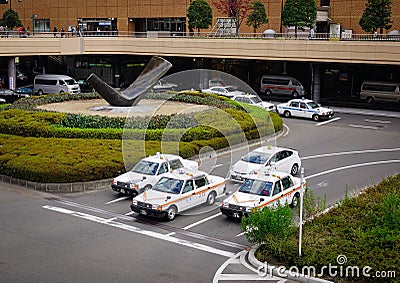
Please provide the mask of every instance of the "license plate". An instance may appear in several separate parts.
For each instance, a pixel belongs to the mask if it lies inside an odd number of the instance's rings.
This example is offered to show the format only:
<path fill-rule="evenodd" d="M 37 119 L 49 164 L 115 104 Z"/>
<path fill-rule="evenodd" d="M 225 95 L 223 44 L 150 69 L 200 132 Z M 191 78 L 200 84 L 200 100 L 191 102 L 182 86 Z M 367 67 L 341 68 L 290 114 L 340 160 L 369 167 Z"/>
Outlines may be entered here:
<path fill-rule="evenodd" d="M 233 217 L 236 218 L 240 218 L 240 214 L 238 213 L 233 213 Z"/>
<path fill-rule="evenodd" d="M 125 190 L 123 188 L 122 190 L 121 188 L 120 193 L 125 194 Z"/>
<path fill-rule="evenodd" d="M 141 210 L 138 212 L 142 215 L 147 215 L 147 211 L 145 210 Z"/>

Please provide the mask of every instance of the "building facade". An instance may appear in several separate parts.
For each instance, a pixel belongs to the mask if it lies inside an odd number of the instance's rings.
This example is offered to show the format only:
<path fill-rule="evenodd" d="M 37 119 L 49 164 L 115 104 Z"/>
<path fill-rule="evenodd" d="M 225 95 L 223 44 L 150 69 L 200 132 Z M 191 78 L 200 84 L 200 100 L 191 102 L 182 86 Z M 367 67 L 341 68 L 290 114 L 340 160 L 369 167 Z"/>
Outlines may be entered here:
<path fill-rule="evenodd" d="M 191 0 L 8 0 L 8 4 L 0 4 L 0 14 L 11 7 L 18 13 L 23 25 L 34 31 L 52 31 L 55 26 L 58 31 L 62 28 L 66 31 L 72 28 L 88 31 L 113 31 L 141 33 L 145 33 L 154 31 L 181 34 L 186 34 L 188 30 L 186 14 Z M 338 0 L 334 1 L 324 0 L 317 0 L 318 13 L 316 22 L 317 32 L 329 32 L 329 24 L 340 24 L 341 29 L 351 30 L 355 34 L 365 33 L 358 24 L 359 20 L 365 8 L 366 0 Z M 272 29 L 278 32 L 286 30 L 281 26 L 281 10 L 285 0 L 263 0 L 269 22 L 258 29 L 259 34 L 267 29 Z M 400 30 L 400 0 L 392 0 L 392 17 L 393 25 L 391 30 Z M 207 0 L 213 11 L 213 26 L 203 32 L 211 32 L 219 19 L 228 16 L 219 12 L 213 4 L 211 0 Z M 253 33 L 252 28 L 248 27 L 244 21 L 240 28 L 240 33 Z"/>

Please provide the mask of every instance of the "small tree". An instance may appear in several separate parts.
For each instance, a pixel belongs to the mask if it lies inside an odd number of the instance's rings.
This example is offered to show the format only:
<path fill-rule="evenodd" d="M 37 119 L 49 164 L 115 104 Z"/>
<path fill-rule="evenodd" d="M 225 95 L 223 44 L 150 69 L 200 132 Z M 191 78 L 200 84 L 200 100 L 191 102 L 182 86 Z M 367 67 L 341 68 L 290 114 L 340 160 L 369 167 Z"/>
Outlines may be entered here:
<path fill-rule="evenodd" d="M 204 0 L 195 0 L 190 3 L 187 14 L 189 26 L 189 29 L 197 29 L 199 35 L 201 29 L 205 29 L 209 27 L 212 23 L 212 10 L 208 3 Z"/>
<path fill-rule="evenodd" d="M 252 2 L 251 11 L 246 21 L 246 25 L 253 27 L 254 36 L 255 35 L 258 28 L 263 24 L 269 23 L 268 22 L 268 18 L 265 11 L 265 8 L 263 3 L 259 1 Z"/>
<path fill-rule="evenodd" d="M 251 7 L 250 2 L 250 0 L 221 0 L 217 1 L 213 1 L 213 5 L 217 8 L 217 10 L 224 14 L 225 14 L 229 17 L 234 19 L 236 27 L 236 34 L 240 33 L 239 32 L 240 27 L 243 21 Z"/>
<path fill-rule="evenodd" d="M 317 13 L 316 0 L 287 0 L 284 6 L 281 17 L 282 17 L 282 23 L 286 26 L 295 26 L 295 33 L 297 37 L 297 27 L 306 27 L 313 28 L 316 19 Z"/>
<path fill-rule="evenodd" d="M 367 32 L 375 32 L 379 27 L 381 35 L 383 32 L 383 28 L 387 30 L 391 28 L 392 24 L 391 15 L 392 15 L 391 6 L 392 3 L 391 0 L 367 0 L 366 7 L 359 21 L 359 23 L 362 29 Z"/>
<path fill-rule="evenodd" d="M 3 25 L 8 27 L 10 29 L 21 26 L 22 24 L 19 18 L 18 13 L 11 9 L 9 9 L 5 11 L 3 15 L 3 22 L 2 20 Z"/>

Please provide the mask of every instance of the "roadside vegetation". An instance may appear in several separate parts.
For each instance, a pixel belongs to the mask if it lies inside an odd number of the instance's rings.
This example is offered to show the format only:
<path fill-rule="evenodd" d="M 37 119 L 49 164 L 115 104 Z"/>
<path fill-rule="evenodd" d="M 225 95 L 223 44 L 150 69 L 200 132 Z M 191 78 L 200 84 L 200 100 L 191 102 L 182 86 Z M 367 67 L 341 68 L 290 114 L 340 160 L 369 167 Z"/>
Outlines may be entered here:
<path fill-rule="evenodd" d="M 0 174 L 27 180 L 47 183 L 91 181 L 114 177 L 117 171 L 124 172 L 123 141 L 129 141 L 131 148 L 144 147 L 144 151 L 136 151 L 128 154 L 130 164 L 134 164 L 145 156 L 161 151 L 165 153 L 178 154 L 185 158 L 189 158 L 199 153 L 202 148 L 208 146 L 216 150 L 238 143 L 266 136 L 278 131 L 282 128 L 282 121 L 279 116 L 256 107 L 246 106 L 222 97 L 192 91 L 183 93 L 167 94 L 150 94 L 148 98 L 162 99 L 213 106 L 210 110 L 191 114 L 167 115 L 158 115 L 142 118 L 116 118 L 71 114 L 38 110 L 37 105 L 74 100 L 100 98 L 97 94 L 81 94 L 77 95 L 63 94 L 40 96 L 20 100 L 0 110 Z"/>
<path fill-rule="evenodd" d="M 324 213 L 317 214 L 303 226 L 302 256 L 298 256 L 298 246 L 299 230 L 293 220 L 293 214 L 288 207 L 267 208 L 256 211 L 247 218 L 242 218 L 241 229 L 246 232 L 246 238 L 252 243 L 260 245 L 256 253 L 257 260 L 274 265 L 295 266 L 301 271 L 304 266 L 314 266 L 318 275 L 323 269 L 323 277 L 336 282 L 399 282 L 400 270 L 399 264 L 400 246 L 400 173 L 382 181 L 378 184 L 367 189 L 355 197 L 347 197 L 339 202 L 337 206 Z M 334 273 L 329 273 L 328 268 L 322 269 L 330 265 L 336 266 L 337 276 L 332 277 Z M 358 267 L 360 272 L 358 275 L 351 267 Z M 368 273 L 370 277 L 362 275 L 363 269 Z M 343 271 L 341 276 L 340 267 Z M 384 279 L 382 275 L 387 275 Z"/>

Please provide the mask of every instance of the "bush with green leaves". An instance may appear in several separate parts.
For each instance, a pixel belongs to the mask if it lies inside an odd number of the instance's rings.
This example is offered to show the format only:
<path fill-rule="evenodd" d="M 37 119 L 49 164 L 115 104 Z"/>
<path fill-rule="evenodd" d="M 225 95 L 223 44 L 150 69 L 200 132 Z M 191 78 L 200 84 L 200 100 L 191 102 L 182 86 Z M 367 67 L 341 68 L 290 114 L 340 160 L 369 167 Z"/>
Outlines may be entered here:
<path fill-rule="evenodd" d="M 389 177 L 378 184 L 367 189 L 362 193 L 355 197 L 345 199 L 336 207 L 323 214 L 315 217 L 311 222 L 307 222 L 303 227 L 302 257 L 298 256 L 296 251 L 298 233 L 294 233 L 280 245 L 285 248 L 279 249 L 263 244 L 257 252 L 257 258 L 261 261 L 273 259 L 284 263 L 288 266 L 296 266 L 300 269 L 304 266 L 314 266 L 319 269 L 330 264 L 337 265 L 337 256 L 344 255 L 348 258 L 345 266 L 371 267 L 369 274 L 373 275 L 375 271 L 392 271 L 400 275 L 399 257 L 400 253 L 400 174 Z M 342 278 L 353 282 L 382 282 L 382 278 L 366 277 Z M 385 278 L 386 282 L 396 282 L 396 278 Z"/>

